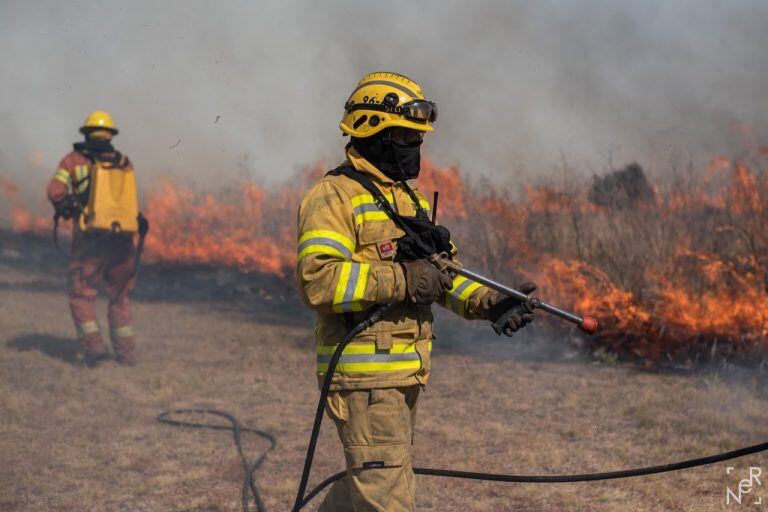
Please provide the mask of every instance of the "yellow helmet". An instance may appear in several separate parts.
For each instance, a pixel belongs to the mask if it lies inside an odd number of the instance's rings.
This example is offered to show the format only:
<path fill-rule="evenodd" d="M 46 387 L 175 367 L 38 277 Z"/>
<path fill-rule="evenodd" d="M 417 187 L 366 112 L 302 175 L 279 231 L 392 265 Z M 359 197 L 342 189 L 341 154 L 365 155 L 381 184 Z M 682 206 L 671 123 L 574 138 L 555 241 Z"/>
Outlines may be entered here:
<path fill-rule="evenodd" d="M 384 129 L 397 126 L 427 132 L 435 130 L 430 124 L 435 122 L 437 117 L 437 108 L 435 103 L 425 100 L 420 87 L 417 83 L 400 74 L 385 72 L 374 72 L 361 79 L 345 104 L 345 112 L 339 127 L 345 134 L 360 138 L 370 137 Z"/>
<path fill-rule="evenodd" d="M 97 110 L 89 114 L 85 120 L 83 126 L 80 127 L 79 131 L 84 134 L 88 133 L 92 131 L 101 129 L 110 131 L 114 134 L 119 133 L 109 113 L 99 110 Z"/>

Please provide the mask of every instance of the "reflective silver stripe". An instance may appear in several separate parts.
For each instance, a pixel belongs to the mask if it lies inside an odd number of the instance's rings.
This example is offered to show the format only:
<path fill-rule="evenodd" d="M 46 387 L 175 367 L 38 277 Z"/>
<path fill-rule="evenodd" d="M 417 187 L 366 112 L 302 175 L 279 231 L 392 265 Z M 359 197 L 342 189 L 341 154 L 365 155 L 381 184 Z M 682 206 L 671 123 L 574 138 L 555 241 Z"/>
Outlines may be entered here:
<path fill-rule="evenodd" d="M 459 313 L 460 309 L 460 305 L 462 302 L 461 297 L 461 293 L 469 286 L 474 282 L 468 279 L 460 284 L 456 289 L 450 292 L 450 308 Z"/>
<path fill-rule="evenodd" d="M 357 87 L 352 93 L 350 97 L 354 95 L 357 91 L 364 87 L 371 85 L 387 85 L 398 89 L 402 91 L 411 96 L 412 99 L 419 99 L 419 97 L 412 91 L 403 85 L 396 82 L 385 80 L 373 80 L 364 83 Z"/>
<path fill-rule="evenodd" d="M 356 363 L 379 362 L 410 361 L 420 360 L 420 355 L 416 352 L 411 352 L 407 353 L 385 354 L 366 354 L 344 355 L 341 356 L 339 363 Z M 333 356 L 329 355 L 325 355 L 317 354 L 317 362 L 328 364 Z"/>
<path fill-rule="evenodd" d="M 309 246 L 314 245 L 323 245 L 330 246 L 334 248 L 344 255 L 347 259 L 351 259 L 351 253 L 348 248 L 339 242 L 330 238 L 320 237 L 316 237 L 314 238 L 310 238 L 301 243 L 298 248 L 298 252 L 301 253 L 303 249 Z"/>
<path fill-rule="evenodd" d="M 352 263 L 349 278 L 345 291 L 344 297 L 340 308 L 345 312 L 352 311 L 352 304 L 354 300 L 354 294 L 359 276 L 361 265 Z"/>
<path fill-rule="evenodd" d="M 367 212 L 376 212 L 381 210 L 376 204 L 372 203 L 367 203 L 359 205 L 354 208 L 354 214 L 357 215 Z"/>

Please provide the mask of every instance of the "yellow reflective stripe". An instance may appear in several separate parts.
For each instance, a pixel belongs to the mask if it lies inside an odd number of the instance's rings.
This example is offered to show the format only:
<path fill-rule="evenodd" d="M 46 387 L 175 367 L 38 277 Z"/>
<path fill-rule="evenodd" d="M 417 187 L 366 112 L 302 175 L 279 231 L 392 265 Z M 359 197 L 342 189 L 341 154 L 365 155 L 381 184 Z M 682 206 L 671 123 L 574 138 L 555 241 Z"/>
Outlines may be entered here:
<path fill-rule="evenodd" d="M 372 363 L 359 362 L 355 363 L 346 363 L 342 362 L 337 365 L 336 373 L 357 373 L 380 372 L 394 371 L 417 370 L 421 368 L 421 360 L 414 360 L 412 361 L 399 361 Z M 328 369 L 328 363 L 321 363 L 317 362 L 317 373 L 325 373 Z"/>
<path fill-rule="evenodd" d="M 65 168 L 60 168 L 55 172 L 54 179 L 68 186 L 71 182 L 71 178 L 69 173 Z"/>
<path fill-rule="evenodd" d="M 311 230 L 306 232 L 299 238 L 298 251 L 298 261 L 302 260 L 305 256 L 311 253 L 321 253 L 347 260 L 351 259 L 351 256 L 355 246 L 353 242 L 348 238 L 336 232 L 328 230 Z"/>
<path fill-rule="evenodd" d="M 481 284 L 470 280 L 462 276 L 457 276 L 453 282 L 453 286 L 450 291 L 446 292 L 446 303 L 447 307 L 463 317 L 466 313 L 466 302 L 473 293 L 482 286 Z"/>
<path fill-rule="evenodd" d="M 367 221 L 382 221 L 389 220 L 389 216 L 385 212 L 381 211 L 371 211 L 358 214 L 355 217 L 355 224 L 361 224 Z"/>
<path fill-rule="evenodd" d="M 364 263 L 353 263 L 345 262 L 341 264 L 341 270 L 334 294 L 332 309 L 336 312 L 362 311 L 363 307 L 361 300 L 364 296 L 370 271 L 370 264 Z"/>
<path fill-rule="evenodd" d="M 77 165 L 75 168 L 75 174 L 76 180 L 79 184 L 76 188 L 76 192 L 81 192 L 85 191 L 88 185 L 88 181 L 83 179 L 88 176 L 89 170 L 87 165 Z"/>
<path fill-rule="evenodd" d="M 341 306 L 347 286 L 351 269 L 351 263 L 342 263 L 340 272 L 333 299 L 332 309 L 337 312 L 342 312 Z"/>
<path fill-rule="evenodd" d="M 360 224 L 366 221 L 389 220 L 388 215 L 383 211 L 379 210 L 378 206 L 375 204 L 373 196 L 370 194 L 359 194 L 351 198 L 351 201 L 355 215 L 355 223 Z M 394 204 L 394 196 L 391 194 L 384 194 L 385 197 L 390 204 Z"/>
<path fill-rule="evenodd" d="M 376 350 L 374 343 L 349 345 L 344 350 L 336 368 L 336 373 L 353 373 L 419 370 L 421 366 L 421 358 L 416 352 L 416 344 L 397 344 L 390 350 Z M 328 370 L 330 359 L 337 346 L 324 346 L 317 346 L 318 351 L 317 372 L 323 373 Z M 433 349 L 431 340 L 428 344 L 428 350 Z M 387 359 L 391 356 L 391 361 Z"/>
<path fill-rule="evenodd" d="M 360 194 L 351 198 L 352 205 L 355 215 L 355 224 L 361 224 L 367 221 L 382 221 L 389 220 L 389 216 L 384 211 L 380 210 L 375 203 L 372 195 L 368 194 Z M 419 204 L 429 213 L 430 206 L 427 200 L 419 198 Z M 385 195 L 390 204 L 394 204 L 394 198 L 392 194 Z"/>
<path fill-rule="evenodd" d="M 375 204 L 374 199 L 372 195 L 367 193 L 354 196 L 351 199 L 352 204 L 353 208 L 359 206 L 363 204 Z M 394 198 L 393 194 L 389 193 L 390 194 L 384 194 L 384 196 L 390 203 L 394 203 Z"/>
<path fill-rule="evenodd" d="M 97 321 L 87 321 L 76 325 L 77 329 L 80 338 L 89 334 L 98 333 L 100 329 Z"/>
<path fill-rule="evenodd" d="M 310 230 L 302 234 L 299 240 L 299 244 L 300 244 L 312 238 L 327 238 L 335 241 L 339 243 L 350 251 L 354 250 L 355 246 L 354 241 L 339 233 L 334 231 L 318 229 L 319 230 Z"/>
<path fill-rule="evenodd" d="M 111 338 L 125 338 L 134 336 L 134 332 L 132 326 L 128 325 L 126 326 L 122 326 L 111 329 Z"/>
<path fill-rule="evenodd" d="M 331 246 L 326 245 L 322 244 L 316 244 L 314 245 L 307 245 L 302 248 L 298 255 L 298 260 L 300 261 L 309 254 L 314 253 L 319 253 L 324 254 L 342 259 L 348 259 L 348 256 L 337 249 Z"/>
<path fill-rule="evenodd" d="M 416 352 L 416 343 L 396 343 L 389 349 L 377 349 L 375 343 L 370 343 L 352 343 L 347 345 L 343 351 L 343 355 L 360 355 L 365 354 L 388 353 L 397 354 Z M 316 345 L 316 351 L 318 355 L 332 355 L 335 351 L 338 345 Z M 431 352 L 433 342 L 429 341 L 427 346 Z"/>
<path fill-rule="evenodd" d="M 364 298 L 370 271 L 370 264 L 364 263 L 360 263 L 360 269 L 359 276 L 355 287 L 353 293 L 353 299 L 354 303 L 357 303 Z"/>

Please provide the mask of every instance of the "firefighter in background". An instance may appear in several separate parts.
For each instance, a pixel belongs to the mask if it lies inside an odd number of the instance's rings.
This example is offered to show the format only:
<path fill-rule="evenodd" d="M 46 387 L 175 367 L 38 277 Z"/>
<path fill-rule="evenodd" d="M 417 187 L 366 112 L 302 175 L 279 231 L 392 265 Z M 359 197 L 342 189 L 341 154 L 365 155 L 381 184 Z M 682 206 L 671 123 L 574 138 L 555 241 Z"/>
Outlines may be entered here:
<path fill-rule="evenodd" d="M 48 197 L 54 207 L 57 218 L 73 219 L 73 232 L 68 277 L 69 305 L 87 365 L 93 368 L 109 357 L 96 315 L 95 302 L 98 288 L 103 284 L 109 299 L 108 316 L 110 338 L 118 362 L 125 365 L 134 365 L 136 361 L 134 332 L 132 325 L 132 312 L 129 296 L 135 282 L 133 233 L 137 229 L 126 227 L 125 231 L 116 232 L 91 230 L 82 217 L 88 216 L 87 209 L 93 199 L 94 181 L 92 174 L 100 162 L 110 162 L 132 175 L 132 167 L 129 160 L 114 149 L 111 140 L 118 132 L 110 115 L 103 111 L 95 111 L 88 116 L 79 131 L 86 137 L 83 142 L 75 143 L 71 152 L 62 159 L 47 188 Z M 126 189 L 125 198 L 128 210 L 136 208 L 135 185 L 134 190 Z M 145 219 L 137 219 L 137 223 L 145 223 Z"/>
<path fill-rule="evenodd" d="M 518 302 L 461 276 L 453 278 L 424 259 L 399 263 L 394 261 L 398 239 L 405 234 L 375 202 L 372 195 L 359 181 L 333 171 L 308 191 L 299 207 L 297 280 L 303 301 L 317 313 L 315 332 L 318 382 L 322 383 L 331 355 L 348 330 L 363 319 L 367 309 L 377 304 L 400 303 L 382 320 L 363 332 L 346 347 L 334 374 L 326 410 L 336 425 L 344 451 L 348 475 L 333 485 L 319 510 L 328 511 L 413 511 L 415 486 L 410 455 L 418 395 L 430 375 L 430 349 L 433 340 L 431 303 L 436 302 L 467 319 L 481 319 L 502 324 L 500 330 L 510 336 L 533 319 L 533 304 Z M 419 85 L 406 77 L 391 73 L 373 73 L 362 78 L 348 100 L 340 129 L 352 139 L 346 147 L 346 161 L 342 164 L 369 178 L 401 216 L 429 215 L 430 206 L 423 195 L 406 182 L 417 177 L 420 169 L 420 148 L 425 132 L 431 132 L 438 112 L 434 103 L 426 101 Z M 519 289 L 528 295 L 536 286 L 528 282 Z"/>

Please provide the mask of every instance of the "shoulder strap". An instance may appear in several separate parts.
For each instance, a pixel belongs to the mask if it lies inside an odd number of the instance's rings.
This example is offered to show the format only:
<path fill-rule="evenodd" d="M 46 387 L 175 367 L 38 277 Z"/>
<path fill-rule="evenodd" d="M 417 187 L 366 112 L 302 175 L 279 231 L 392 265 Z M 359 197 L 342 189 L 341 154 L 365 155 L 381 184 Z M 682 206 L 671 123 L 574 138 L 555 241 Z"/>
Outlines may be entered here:
<path fill-rule="evenodd" d="M 343 165 L 327 173 L 330 175 L 343 175 L 357 182 L 371 193 L 375 204 L 381 208 L 408 236 L 417 237 L 416 233 L 414 232 L 400 214 L 394 210 L 389 202 L 383 194 L 367 176 L 357 171 L 350 165 Z"/>
<path fill-rule="evenodd" d="M 94 165 L 97 163 L 106 163 L 116 167 L 123 168 L 127 167 L 129 163 L 128 158 L 117 151 L 113 151 L 113 156 L 109 157 L 105 157 L 103 153 L 87 150 L 79 149 L 81 150 L 76 150 L 85 157 Z"/>
<path fill-rule="evenodd" d="M 402 181 L 403 185 L 410 197 L 415 206 L 416 212 L 417 217 L 424 219 L 429 220 L 429 216 L 423 207 L 418 197 L 412 188 L 408 185 L 406 181 Z"/>

